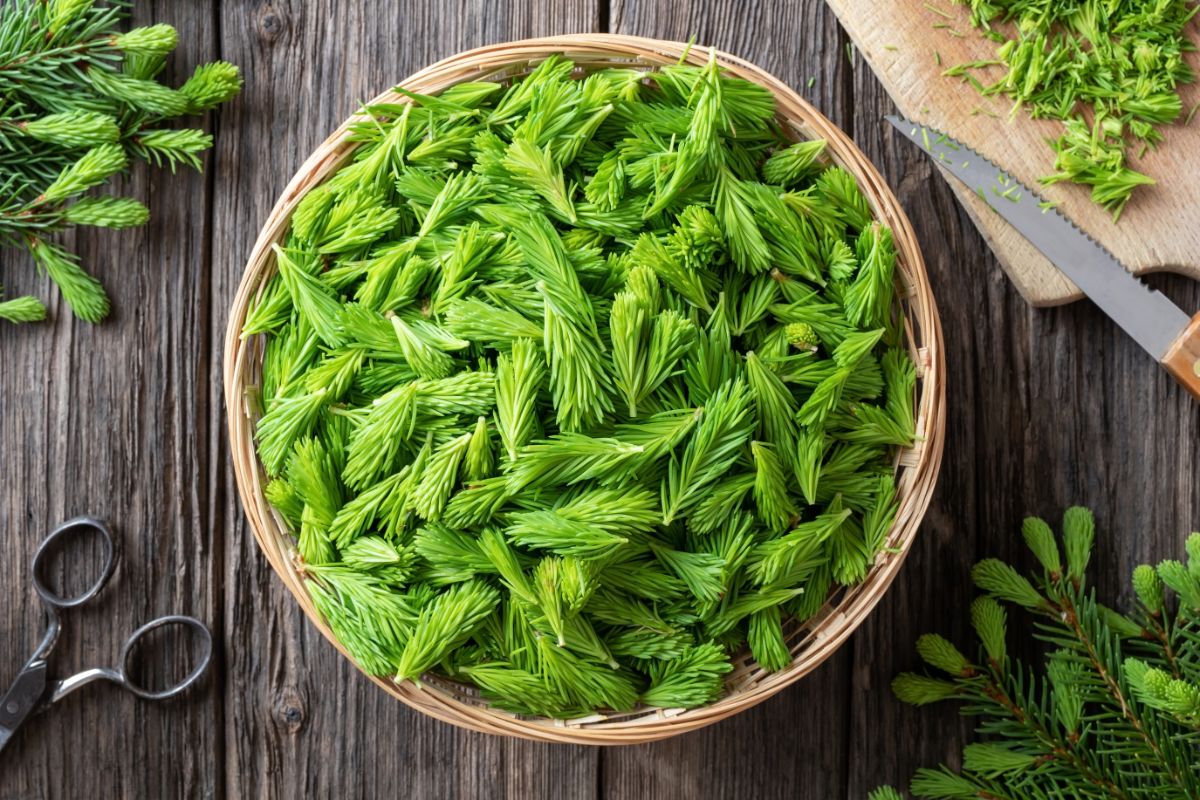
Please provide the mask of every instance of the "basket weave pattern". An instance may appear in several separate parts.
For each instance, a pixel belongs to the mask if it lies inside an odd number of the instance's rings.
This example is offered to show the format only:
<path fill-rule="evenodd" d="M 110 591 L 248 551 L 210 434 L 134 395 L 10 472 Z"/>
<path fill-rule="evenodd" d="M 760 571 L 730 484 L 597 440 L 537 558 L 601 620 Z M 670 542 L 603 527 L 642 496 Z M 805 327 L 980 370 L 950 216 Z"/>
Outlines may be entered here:
<path fill-rule="evenodd" d="M 775 673 L 764 672 L 746 652 L 734 659 L 734 670 L 726 676 L 726 693 L 716 703 L 692 710 L 640 709 L 619 714 L 598 714 L 566 721 L 513 715 L 490 707 L 474 688 L 429 675 L 419 684 L 372 677 L 373 681 L 405 703 L 433 717 L 476 731 L 554 742 L 628 744 L 661 739 L 711 724 L 760 702 L 803 677 L 833 653 L 863 621 L 894 579 L 912 542 L 934 486 L 941 460 L 945 422 L 945 377 L 940 324 L 915 235 L 901 207 L 871 163 L 843 133 L 782 82 L 741 59 L 717 51 L 716 56 L 728 72 L 767 87 L 775 96 L 781 124 L 798 139 L 825 138 L 828 157 L 855 175 L 877 218 L 892 228 L 898 256 L 898 303 L 904 316 L 907 346 L 917 365 L 917 444 L 896 454 L 899 511 L 883 552 L 860 586 L 834 591 L 821 612 L 807 622 L 784 624 L 792 665 Z M 264 499 L 265 476 L 255 451 L 254 430 L 261 413 L 258 401 L 264 338 L 240 336 L 247 312 L 275 270 L 271 246 L 284 240 L 292 212 L 305 193 L 328 178 L 347 160 L 354 147 L 346 138 L 354 117 L 335 131 L 305 162 L 275 205 L 255 244 L 233 305 L 226 335 L 224 373 L 229 435 L 239 492 L 254 535 L 264 555 L 317 628 L 345 654 L 312 603 L 297 567 L 296 546 L 283 521 Z M 464 52 L 426 68 L 400 83 L 406 90 L 433 95 L 466 80 L 499 80 L 522 74 L 553 53 L 563 53 L 583 71 L 611 66 L 647 68 L 680 61 L 704 64 L 710 51 L 681 44 L 627 36 L 588 34 L 518 41 Z M 374 99 L 373 103 L 403 103 L 409 100 L 391 90 Z"/>

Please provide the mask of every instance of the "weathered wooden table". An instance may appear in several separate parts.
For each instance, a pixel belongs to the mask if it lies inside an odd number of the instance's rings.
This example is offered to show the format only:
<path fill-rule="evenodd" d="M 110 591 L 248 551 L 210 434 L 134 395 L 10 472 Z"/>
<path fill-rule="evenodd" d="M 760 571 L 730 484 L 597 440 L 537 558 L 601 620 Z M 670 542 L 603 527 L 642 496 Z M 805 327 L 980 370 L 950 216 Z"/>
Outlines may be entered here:
<path fill-rule="evenodd" d="M 57 660 L 63 669 L 115 658 L 126 631 L 156 615 L 177 611 L 200 615 L 218 632 L 217 664 L 204 688 L 170 705 L 143 703 L 109 686 L 94 686 L 26 726 L 0 763 L 0 798 L 67 797 L 621 797 L 859 798 L 880 782 L 906 782 L 914 769 L 953 755 L 970 727 L 949 707 L 918 711 L 899 704 L 886 687 L 897 671 L 915 666 L 914 638 L 933 629 L 967 642 L 968 567 L 985 554 L 1028 561 L 1018 539 L 1025 513 L 1056 516 L 1072 502 L 1094 507 L 1100 529 L 1094 572 L 1102 594 L 1127 599 L 1131 566 L 1180 554 L 1185 533 L 1200 524 L 1200 408 L 1091 305 L 1034 312 L 1023 304 L 929 162 L 890 133 L 880 119 L 893 107 L 861 60 L 847 58 L 844 35 L 822 2 L 755 0 L 534 0 L 525 3 L 347 0 L 137 2 L 138 20 L 174 22 L 182 32 L 175 76 L 219 56 L 241 65 L 247 82 L 242 96 L 209 121 L 217 143 L 203 176 L 134 169 L 127 188 L 148 201 L 155 217 L 144 231 L 80 236 L 76 244 L 113 294 L 116 315 L 98 328 L 74 322 L 60 305 L 53 323 L 0 329 L 0 684 L 6 684 L 34 643 L 41 612 L 28 585 L 28 557 L 46 530 L 66 517 L 89 511 L 113 520 L 126 546 L 123 563 L 101 603 L 74 615 Z M 796 87 L 856 140 L 888 177 L 917 227 L 944 319 L 949 369 L 949 431 L 941 483 L 905 569 L 877 611 L 841 651 L 802 683 L 737 718 L 668 742 L 620 749 L 548 746 L 470 734 L 414 714 L 372 686 L 310 627 L 260 557 L 241 517 L 225 442 L 219 363 L 227 309 L 255 234 L 278 193 L 308 153 L 362 101 L 433 60 L 485 43 L 552 33 L 606 31 L 707 42 L 754 61 Z M 11 289 L 55 296 L 20 257 L 5 252 L 0 274 Z M 1188 309 L 1200 308 L 1200 287 L 1166 277 L 1153 281 Z"/>

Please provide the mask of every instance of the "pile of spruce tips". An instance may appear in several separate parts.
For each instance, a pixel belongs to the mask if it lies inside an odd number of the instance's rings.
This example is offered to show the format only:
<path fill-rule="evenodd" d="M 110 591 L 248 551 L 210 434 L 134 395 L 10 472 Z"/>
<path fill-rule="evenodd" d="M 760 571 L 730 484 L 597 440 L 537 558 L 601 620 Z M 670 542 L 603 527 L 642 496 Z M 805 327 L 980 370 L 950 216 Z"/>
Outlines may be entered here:
<path fill-rule="evenodd" d="M 886 540 L 898 507 L 893 476 L 896 448 L 914 441 L 915 367 L 903 346 L 903 321 L 893 303 L 895 248 L 848 171 L 825 164 L 821 141 L 791 143 L 782 135 L 769 91 L 709 66 L 667 66 L 651 72 L 609 68 L 579 77 L 572 62 L 555 56 L 513 83 L 471 82 L 404 104 L 372 106 L 354 129 L 357 156 L 298 205 L 274 275 L 247 317 L 245 335 L 266 334 L 257 450 L 268 476 L 267 497 L 295 533 L 310 595 L 341 642 L 366 672 L 404 680 L 430 671 L 477 686 L 498 708 L 555 718 L 637 706 L 692 707 L 713 702 L 744 643 L 768 671 L 790 664 L 783 623 L 817 613 L 833 587 L 861 582 Z"/>

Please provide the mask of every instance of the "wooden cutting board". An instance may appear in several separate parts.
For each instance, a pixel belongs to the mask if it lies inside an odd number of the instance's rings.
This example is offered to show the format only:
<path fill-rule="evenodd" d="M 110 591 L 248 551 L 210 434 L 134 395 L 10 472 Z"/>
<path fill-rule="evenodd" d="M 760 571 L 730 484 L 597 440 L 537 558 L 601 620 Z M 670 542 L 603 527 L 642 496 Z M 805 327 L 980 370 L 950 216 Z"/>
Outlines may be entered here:
<path fill-rule="evenodd" d="M 1010 118 L 1011 102 L 1001 97 L 982 98 L 966 81 L 941 75 L 948 66 L 994 57 L 994 46 L 971 27 L 966 7 L 943 0 L 826 0 L 905 117 L 939 129 L 964 142 L 1043 194 L 1136 274 L 1160 271 L 1178 272 L 1200 280 L 1200 113 L 1189 126 L 1179 123 L 1163 128 L 1165 142 L 1130 165 L 1154 177 L 1159 183 L 1137 190 L 1117 223 L 1089 198 L 1089 188 L 1064 184 L 1041 187 L 1037 179 L 1053 172 L 1054 153 L 1045 142 L 1061 132 L 1061 122 L 1031 120 L 1023 110 Z M 1034 306 L 1058 305 L 1082 298 L 1078 288 L 969 189 L 951 177 L 950 183 L 1020 293 Z M 1200 86 L 1193 84 L 1182 89 L 1184 116 L 1200 99 Z M 932 27 L 944 23 L 963 35 Z M 1194 68 L 1200 63 L 1195 52 L 1189 57 Z"/>

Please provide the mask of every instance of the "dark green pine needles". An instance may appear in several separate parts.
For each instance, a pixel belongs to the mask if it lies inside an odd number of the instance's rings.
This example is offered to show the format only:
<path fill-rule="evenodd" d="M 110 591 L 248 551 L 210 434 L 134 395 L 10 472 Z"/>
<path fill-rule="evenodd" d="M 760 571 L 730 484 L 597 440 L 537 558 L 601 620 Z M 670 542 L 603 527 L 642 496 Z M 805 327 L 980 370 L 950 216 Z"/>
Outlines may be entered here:
<path fill-rule="evenodd" d="M 52 279 L 76 317 L 96 323 L 109 313 L 109 298 L 100 283 L 82 267 L 77 256 L 50 239 L 51 235 L 78 225 L 120 229 L 147 222 L 149 210 L 136 199 L 91 194 L 137 159 L 174 169 L 180 164 L 198 168 L 213 139 L 204 130 L 172 128 L 174 118 L 205 113 L 237 94 L 242 84 L 237 67 L 220 61 L 202 65 L 176 90 L 156 81 L 178 39 L 172 26 L 160 24 L 123 30 L 130 3 L 115 0 L 7 0 L 0 4 L 0 246 L 27 251 L 39 271 Z M 47 312 L 41 301 L 30 296 L 0 303 L 0 319 L 16 322 L 41 321 Z"/>
<path fill-rule="evenodd" d="M 310 592 L 334 631 L 365 671 L 414 681 L 428 670 L 477 685 L 499 708 L 557 717 L 636 706 L 694 707 L 718 698 L 733 655 L 746 644 L 767 670 L 790 663 L 784 623 L 813 616 L 836 586 L 861 582 L 884 545 L 896 511 L 894 452 L 914 439 L 915 368 L 905 351 L 893 295 L 895 252 L 890 231 L 878 223 L 851 175 L 823 160 L 823 143 L 785 140 L 768 91 L 709 67 L 672 66 L 649 72 L 608 68 L 580 78 L 570 61 L 553 57 L 510 85 L 473 81 L 406 104 L 374 106 L 355 128 L 356 158 L 300 202 L 272 278 L 247 317 L 245 335 L 266 334 L 258 440 L 270 501 L 295 533 Z"/>

